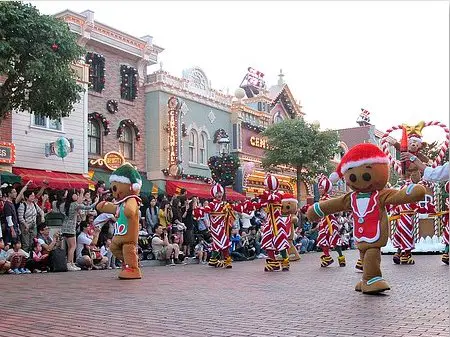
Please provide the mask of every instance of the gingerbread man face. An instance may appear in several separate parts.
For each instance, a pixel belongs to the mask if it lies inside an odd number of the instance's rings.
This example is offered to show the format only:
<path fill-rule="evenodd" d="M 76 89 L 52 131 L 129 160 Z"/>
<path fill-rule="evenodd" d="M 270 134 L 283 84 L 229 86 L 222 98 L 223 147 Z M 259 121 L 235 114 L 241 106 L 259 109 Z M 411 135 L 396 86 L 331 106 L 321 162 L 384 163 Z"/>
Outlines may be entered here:
<path fill-rule="evenodd" d="M 112 182 L 111 184 L 111 188 L 113 196 L 116 200 L 121 200 L 126 197 L 133 194 L 139 194 L 139 191 L 132 191 L 130 184 L 117 182 Z"/>
<path fill-rule="evenodd" d="M 287 200 L 283 200 L 282 203 L 282 215 L 286 216 L 288 215 L 292 215 L 297 213 L 297 202 Z"/>
<path fill-rule="evenodd" d="M 389 165 L 382 163 L 375 163 L 373 164 L 364 164 L 356 167 L 350 168 L 345 172 L 344 177 L 347 185 L 353 190 L 357 192 L 371 192 L 383 189 L 386 185 L 389 179 Z"/>

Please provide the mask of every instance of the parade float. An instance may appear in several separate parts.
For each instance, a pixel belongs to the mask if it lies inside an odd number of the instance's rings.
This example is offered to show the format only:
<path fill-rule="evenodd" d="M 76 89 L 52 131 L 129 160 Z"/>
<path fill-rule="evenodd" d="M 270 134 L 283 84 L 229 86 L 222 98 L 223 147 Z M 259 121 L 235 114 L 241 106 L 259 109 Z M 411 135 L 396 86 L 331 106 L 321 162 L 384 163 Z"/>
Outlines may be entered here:
<path fill-rule="evenodd" d="M 388 157 L 393 168 L 401 178 L 397 181 L 396 187 L 400 188 L 406 184 L 411 183 L 419 183 L 426 187 L 427 193 L 424 200 L 418 203 L 418 207 L 411 214 L 413 225 L 414 246 L 413 253 L 418 252 L 422 253 L 431 252 L 442 252 L 445 246 L 443 243 L 443 233 L 444 229 L 443 218 L 448 212 L 448 206 L 446 206 L 445 200 L 448 195 L 444 188 L 444 183 L 432 183 L 421 180 L 421 174 L 417 166 L 412 162 L 402 162 L 397 158 L 393 158 L 392 154 L 389 149 L 389 145 L 393 145 L 398 151 L 411 153 L 425 164 L 429 166 L 435 167 L 442 164 L 448 156 L 448 149 L 450 136 L 449 129 L 446 124 L 436 121 L 427 122 L 421 121 L 416 125 L 412 126 L 404 124 L 393 126 L 386 131 L 380 140 L 380 144 L 384 152 Z M 433 159 L 429 159 L 425 150 L 428 144 L 424 138 L 422 131 L 426 128 L 433 128 L 433 131 L 440 129 L 444 132 L 441 143 L 435 142 L 437 147 L 435 155 Z M 389 218 L 390 222 L 390 234 L 388 242 L 386 246 L 382 248 L 382 253 L 394 253 L 398 250 L 394 246 L 394 239 L 395 233 L 398 227 L 398 222 L 401 215 L 392 207 Z M 392 137 L 400 140 L 393 142 Z"/>

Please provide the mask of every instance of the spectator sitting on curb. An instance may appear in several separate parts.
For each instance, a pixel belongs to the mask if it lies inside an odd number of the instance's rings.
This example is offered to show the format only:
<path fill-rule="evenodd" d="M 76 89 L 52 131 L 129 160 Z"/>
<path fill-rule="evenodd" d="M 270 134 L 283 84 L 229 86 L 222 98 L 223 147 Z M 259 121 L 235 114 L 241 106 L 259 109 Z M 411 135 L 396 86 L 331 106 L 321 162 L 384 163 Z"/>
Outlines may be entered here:
<path fill-rule="evenodd" d="M 108 263 L 108 258 L 101 255 L 99 251 L 95 246 L 97 242 L 100 231 L 98 227 L 95 228 L 93 237 L 88 236 L 88 224 L 85 222 L 81 222 L 80 227 L 81 232 L 77 238 L 76 257 L 76 264 L 82 268 L 87 269 L 105 269 Z"/>
<path fill-rule="evenodd" d="M 7 260 L 11 262 L 11 269 L 13 269 L 14 273 L 17 274 L 29 274 L 32 272 L 26 268 L 25 268 L 29 254 L 22 249 L 21 248 L 21 243 L 18 239 L 12 241 L 12 248 L 7 251 Z"/>
<path fill-rule="evenodd" d="M 171 244 L 169 243 L 167 229 L 162 226 L 161 224 L 157 224 L 155 228 L 155 234 L 153 238 L 151 243 L 154 255 L 156 259 L 161 261 L 165 261 L 167 265 L 182 264 L 181 263 L 178 258 L 180 252 L 179 245 L 175 243 Z M 171 262 L 171 256 L 173 252 L 175 255 L 174 262 Z"/>
<path fill-rule="evenodd" d="M 0 238 L 0 273 L 6 273 L 11 274 L 15 272 L 11 269 L 11 264 L 8 260 L 7 262 L 7 252 L 4 250 L 5 246 L 4 242 L 2 238 Z"/>
<path fill-rule="evenodd" d="M 42 247 L 39 242 L 37 238 L 34 238 L 33 243 L 34 241 L 34 245 L 32 253 L 32 259 L 28 262 L 29 268 L 30 269 L 35 273 L 47 272 L 48 260 L 49 255 L 47 254 L 43 254 L 42 251 Z"/>
<path fill-rule="evenodd" d="M 201 235 L 199 238 L 199 241 L 195 247 L 195 256 L 198 260 L 198 263 L 207 264 L 207 259 L 208 255 L 206 251 L 205 250 L 205 241 L 203 237 Z"/>

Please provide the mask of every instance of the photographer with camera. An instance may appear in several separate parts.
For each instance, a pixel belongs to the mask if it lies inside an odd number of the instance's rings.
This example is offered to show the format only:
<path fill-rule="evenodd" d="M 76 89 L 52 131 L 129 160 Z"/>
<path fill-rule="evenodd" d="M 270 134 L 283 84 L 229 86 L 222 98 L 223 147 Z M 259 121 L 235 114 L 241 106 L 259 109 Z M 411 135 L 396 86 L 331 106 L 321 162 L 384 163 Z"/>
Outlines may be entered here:
<path fill-rule="evenodd" d="M 54 248 L 61 240 L 61 238 L 60 233 L 55 233 L 52 238 L 50 235 L 50 228 L 45 223 L 41 223 L 38 227 L 38 233 L 36 239 L 37 237 L 38 242 L 42 247 L 42 254 L 49 254 Z"/>
<path fill-rule="evenodd" d="M 166 261 L 166 265 L 182 264 L 181 263 L 178 258 L 179 254 L 179 245 L 175 243 L 170 245 L 168 238 L 167 228 L 163 227 L 161 224 L 157 224 L 155 228 L 155 234 L 153 238 L 151 243 L 154 255 L 156 259 L 162 261 Z M 174 264 L 170 259 L 173 252 L 175 257 L 174 260 Z"/>

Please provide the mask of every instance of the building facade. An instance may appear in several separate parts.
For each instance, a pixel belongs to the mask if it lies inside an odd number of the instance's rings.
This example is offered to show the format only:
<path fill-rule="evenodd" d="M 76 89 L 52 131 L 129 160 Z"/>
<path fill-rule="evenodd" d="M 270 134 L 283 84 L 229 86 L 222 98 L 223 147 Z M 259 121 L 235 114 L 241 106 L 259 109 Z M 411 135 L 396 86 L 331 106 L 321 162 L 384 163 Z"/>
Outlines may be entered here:
<path fill-rule="evenodd" d="M 162 70 L 157 71 L 149 75 L 145 87 L 146 124 L 147 170 L 147 177 L 169 195 L 176 195 L 183 188 L 187 189 L 189 195 L 196 195 L 200 197 L 209 197 L 209 190 L 211 182 L 211 175 L 208 165 L 208 159 L 220 151 L 219 139 L 231 137 L 232 132 L 231 119 L 231 105 L 233 97 L 213 89 L 205 73 L 198 66 L 184 71 L 182 77 L 176 77 Z M 230 197 L 240 198 L 234 192 L 228 191 Z"/>
<path fill-rule="evenodd" d="M 125 33 L 94 20 L 94 12 L 89 10 L 79 13 L 67 10 L 55 15 L 69 24 L 69 29 L 79 35 L 78 43 L 86 49 L 87 53 L 84 60 L 89 67 L 89 85 L 87 105 L 87 120 L 86 124 L 87 136 L 86 145 L 87 157 L 86 161 L 90 177 L 95 181 L 103 180 L 108 184 L 109 174 L 123 163 L 128 162 L 135 166 L 146 181 L 146 153 L 145 140 L 146 136 L 145 123 L 145 98 L 142 90 L 147 74 L 147 67 L 157 63 L 158 55 L 163 49 L 153 44 L 152 36 L 146 36 L 139 38 Z M 143 192 L 147 193 L 151 192 L 151 186 L 144 181 Z"/>
<path fill-rule="evenodd" d="M 80 100 L 73 106 L 73 110 L 70 116 L 56 120 L 24 112 L 12 113 L 12 141 L 15 145 L 16 157 L 12 172 L 21 177 L 23 181 L 33 180 L 31 187 L 40 187 L 45 179 L 51 188 L 70 188 L 87 187 L 87 128 L 87 105 L 88 69 L 83 62 L 71 65 L 77 75 L 77 83 L 85 89 L 80 95 Z M 55 141 L 61 137 L 66 138 L 70 143 L 70 151 L 64 159 L 57 156 L 55 152 Z"/>
<path fill-rule="evenodd" d="M 300 103 L 296 101 L 289 87 L 283 80 L 284 75 L 280 72 L 278 84 L 267 89 L 262 85 L 241 85 L 245 89 L 246 97 L 234 102 L 231 109 L 233 118 L 233 127 L 232 148 L 239 156 L 242 168 L 239 173 L 238 185 L 236 189 L 251 197 L 261 194 L 264 190 L 264 179 L 266 174 L 261 164 L 265 149 L 269 147 L 267 140 L 259 134 L 268 126 L 288 118 L 302 118 L 304 114 L 301 109 Z M 294 169 L 286 166 L 279 166 L 277 172 L 274 173 L 280 181 L 280 189 L 296 195 L 297 189 L 295 181 L 296 173 Z M 301 202 L 305 203 L 312 198 L 313 190 L 305 183 L 301 181 Z M 250 73 L 246 75 L 254 79 L 257 72 L 249 68 Z"/>

